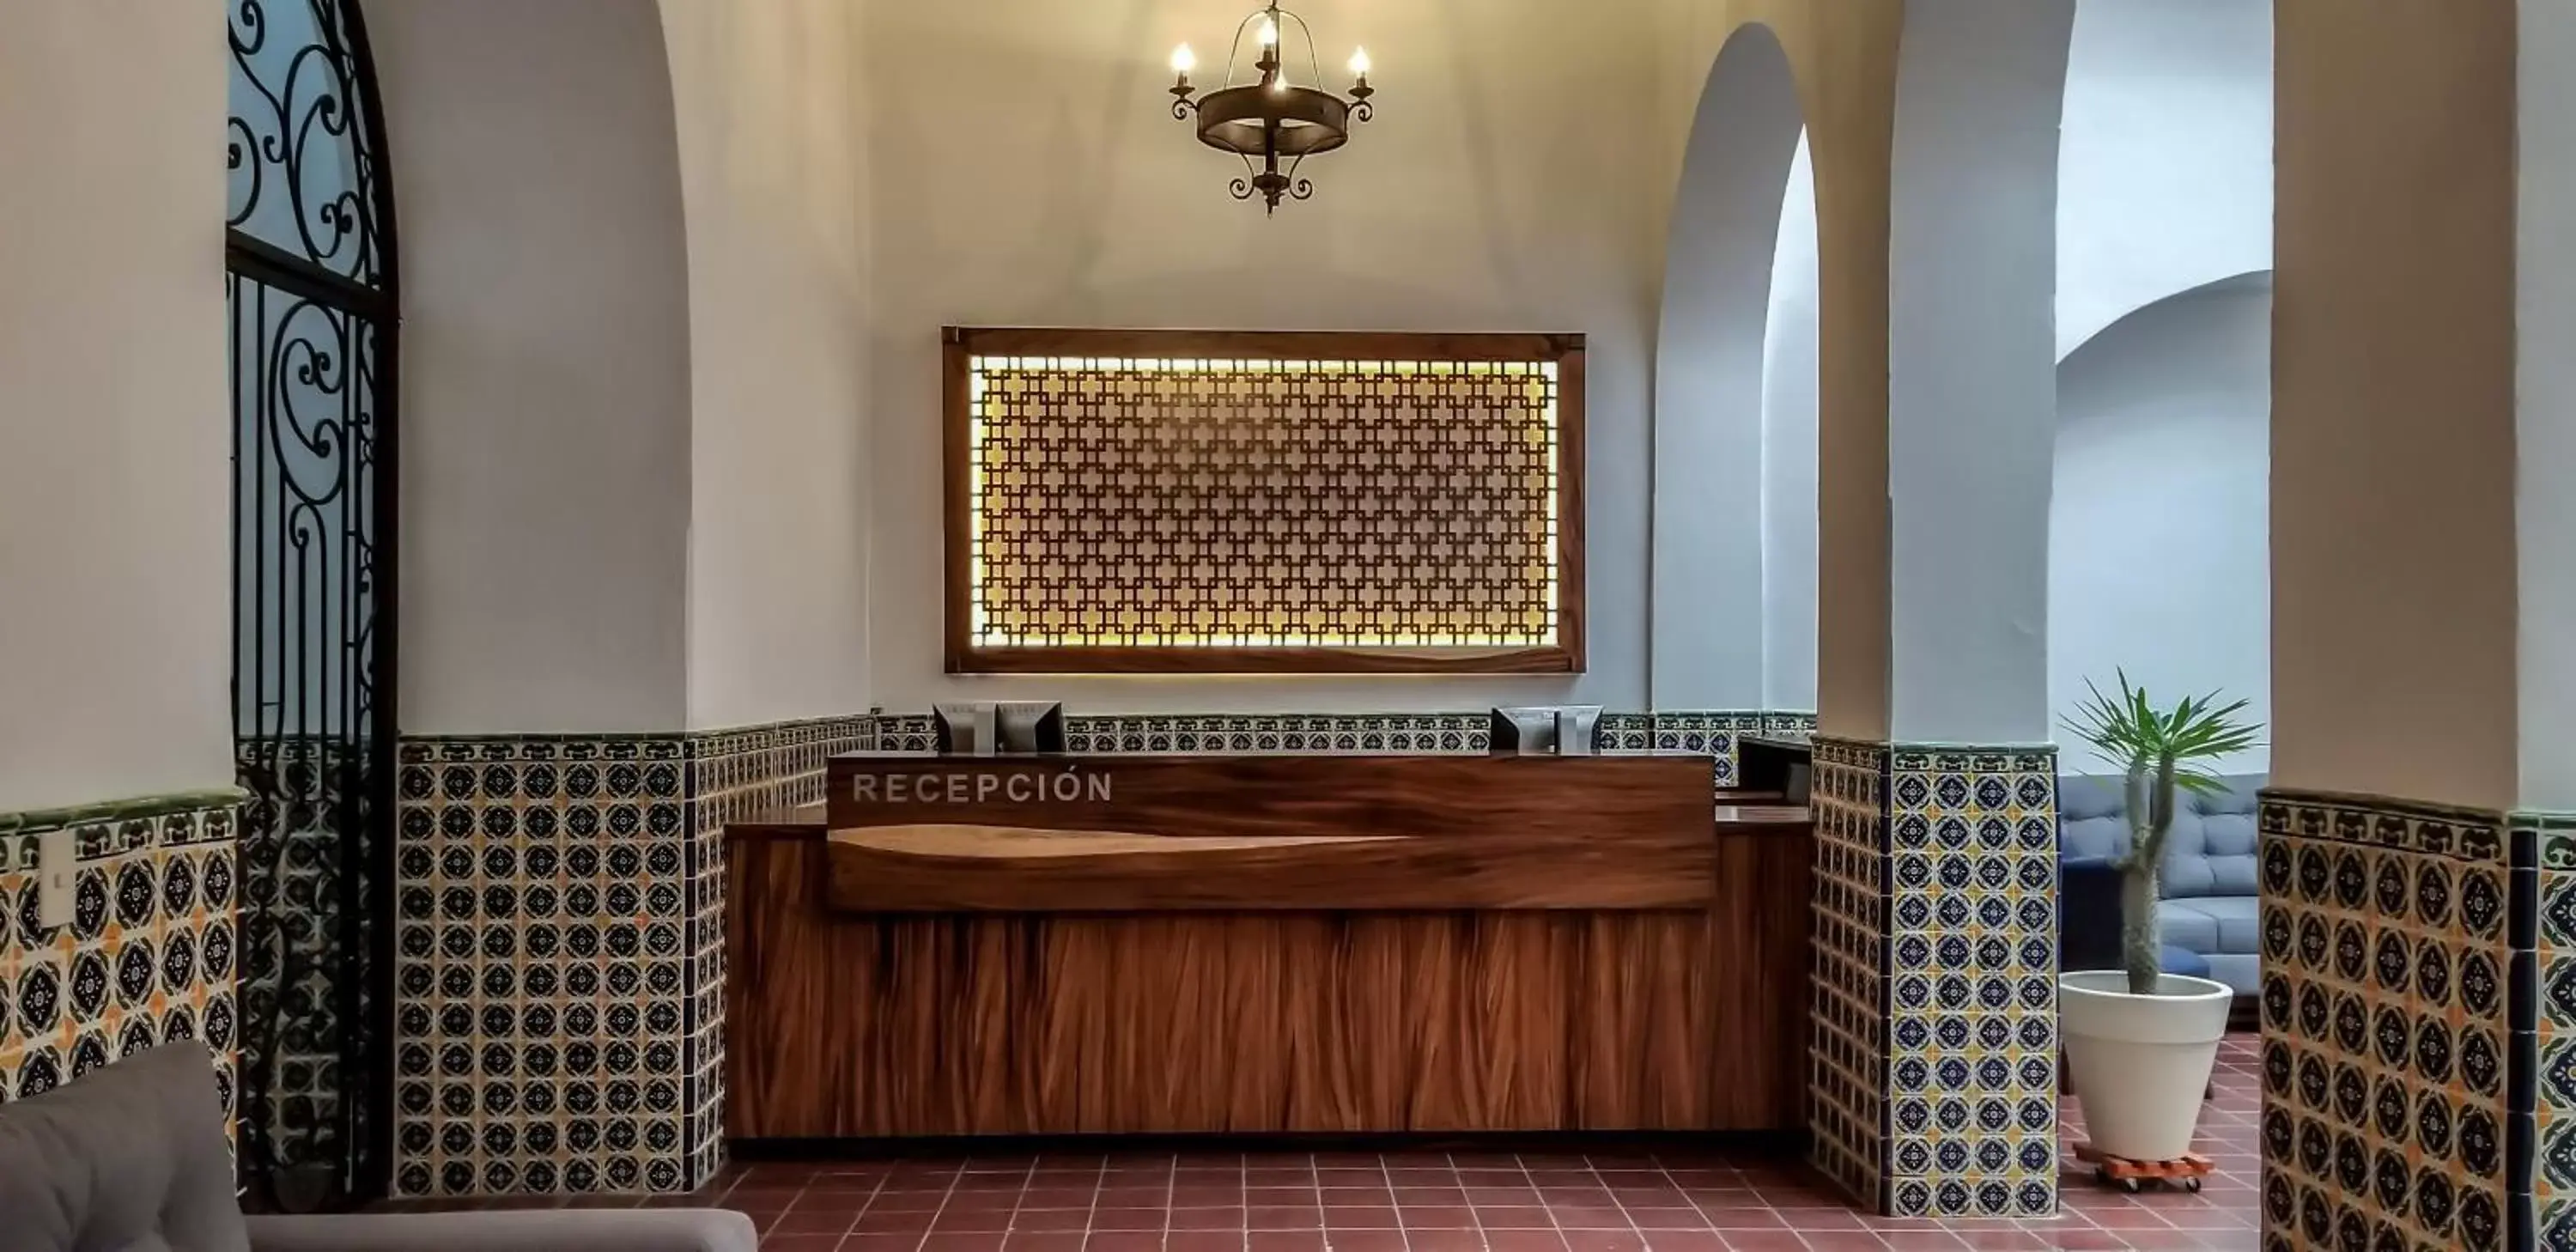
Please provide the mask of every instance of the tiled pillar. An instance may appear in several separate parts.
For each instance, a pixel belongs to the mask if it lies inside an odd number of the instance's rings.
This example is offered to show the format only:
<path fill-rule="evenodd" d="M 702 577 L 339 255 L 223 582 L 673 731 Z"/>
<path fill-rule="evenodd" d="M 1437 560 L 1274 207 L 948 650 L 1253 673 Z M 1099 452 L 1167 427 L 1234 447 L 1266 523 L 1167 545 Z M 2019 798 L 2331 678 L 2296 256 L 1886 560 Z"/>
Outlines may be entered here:
<path fill-rule="evenodd" d="M 2534 831 L 2508 832 L 2500 812 L 2274 789 L 2263 794 L 2260 811 L 2263 1054 L 2262 1205 L 2267 1248 L 2528 1249 L 2528 1219 L 2514 1216 L 2530 1151 L 2531 978 L 2537 904 Z"/>
<path fill-rule="evenodd" d="M 1817 847 L 1811 1126 L 1815 1165 L 1864 1202 L 1898 1216 L 2033 1216 L 2053 1213 L 2057 1202 L 2057 966 L 2056 761 L 2053 749 L 1897 745 L 1819 738 L 1812 791 Z"/>
<path fill-rule="evenodd" d="M 825 757 L 867 745 L 871 719 L 859 716 L 697 734 L 412 739 L 401 746 L 397 835 L 395 1189 L 396 1196 L 687 1191 L 705 1184 L 723 1163 L 724 823 L 750 812 L 820 799 Z"/>

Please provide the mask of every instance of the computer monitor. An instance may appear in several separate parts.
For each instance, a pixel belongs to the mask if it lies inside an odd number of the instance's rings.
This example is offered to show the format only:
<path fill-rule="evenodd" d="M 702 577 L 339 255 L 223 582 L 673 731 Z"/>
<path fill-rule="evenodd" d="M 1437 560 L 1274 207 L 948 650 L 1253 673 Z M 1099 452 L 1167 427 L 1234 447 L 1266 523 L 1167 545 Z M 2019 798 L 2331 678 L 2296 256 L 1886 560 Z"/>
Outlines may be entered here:
<path fill-rule="evenodd" d="M 1060 753 L 1067 749 L 1061 702 L 1043 701 L 944 703 L 934 707 L 934 750 L 943 755 L 991 756 Z"/>
<path fill-rule="evenodd" d="M 1591 755 L 1601 706 L 1532 706 L 1493 708 L 1490 719 L 1489 750 L 1495 754 L 1518 755 Z"/>

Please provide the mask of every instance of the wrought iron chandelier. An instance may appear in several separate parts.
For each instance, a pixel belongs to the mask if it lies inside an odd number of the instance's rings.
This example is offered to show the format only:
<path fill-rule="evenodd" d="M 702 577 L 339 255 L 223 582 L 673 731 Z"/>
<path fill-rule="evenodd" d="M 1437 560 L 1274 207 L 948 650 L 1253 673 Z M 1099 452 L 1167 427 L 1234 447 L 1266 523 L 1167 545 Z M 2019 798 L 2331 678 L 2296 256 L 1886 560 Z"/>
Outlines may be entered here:
<path fill-rule="evenodd" d="M 1175 73 L 1173 116 L 1194 123 L 1200 142 L 1241 158 L 1247 175 L 1230 180 L 1229 191 L 1238 201 L 1259 194 L 1272 214 L 1283 197 L 1302 200 L 1312 196 L 1313 184 L 1297 172 L 1305 157 L 1339 148 L 1347 141 L 1351 123 L 1372 118 L 1369 62 L 1364 50 L 1355 50 L 1347 65 L 1355 80 L 1347 99 L 1317 86 L 1299 86 L 1288 81 L 1284 48 L 1287 22 L 1293 22 L 1305 42 L 1311 80 L 1320 83 L 1312 35 L 1303 18 L 1272 3 L 1246 16 L 1235 33 L 1222 86 L 1195 96 L 1189 75 L 1196 61 L 1186 42 L 1174 49 L 1170 64 Z M 1258 79 L 1237 84 L 1234 71 L 1247 29 L 1254 32 Z"/>

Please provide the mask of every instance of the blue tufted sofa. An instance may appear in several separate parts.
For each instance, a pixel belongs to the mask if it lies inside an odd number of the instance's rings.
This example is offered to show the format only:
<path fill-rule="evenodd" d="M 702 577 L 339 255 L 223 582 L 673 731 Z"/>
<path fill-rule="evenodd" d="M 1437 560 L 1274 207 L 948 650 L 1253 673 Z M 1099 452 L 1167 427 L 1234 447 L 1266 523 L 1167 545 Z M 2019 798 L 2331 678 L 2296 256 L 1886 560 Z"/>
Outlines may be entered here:
<path fill-rule="evenodd" d="M 2256 844 L 2256 800 L 2264 775 L 2226 776 L 2227 792 L 2205 797 L 2182 791 L 2164 853 L 2158 913 L 2167 972 L 2200 974 L 2227 984 L 2244 997 L 2259 991 Z M 2066 969 L 2116 968 L 2120 963 L 2119 876 L 2110 861 L 2128 850 L 2129 832 L 2122 778 L 2114 776 L 2065 775 L 2060 780 L 2062 959 Z"/>

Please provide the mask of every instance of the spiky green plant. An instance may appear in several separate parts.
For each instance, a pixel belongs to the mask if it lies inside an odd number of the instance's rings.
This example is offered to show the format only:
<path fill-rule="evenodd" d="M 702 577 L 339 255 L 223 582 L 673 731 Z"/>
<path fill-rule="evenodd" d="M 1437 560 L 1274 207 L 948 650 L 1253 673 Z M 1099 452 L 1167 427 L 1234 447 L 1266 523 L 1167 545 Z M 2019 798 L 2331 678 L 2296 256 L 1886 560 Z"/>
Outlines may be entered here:
<path fill-rule="evenodd" d="M 2135 687 L 2118 670 L 2119 698 L 2107 697 L 2088 679 L 2090 698 L 2064 723 L 2109 763 L 2124 770 L 2126 809 L 2131 835 L 2128 853 L 2114 864 L 2122 874 L 2123 965 L 2130 994 L 2153 995 L 2158 985 L 2160 946 L 2156 909 L 2161 860 L 2180 789 L 2203 795 L 2224 791 L 2224 781 L 2204 767 L 2209 761 L 2254 747 L 2262 724 L 2236 717 L 2248 704 L 2241 699 L 2221 705 L 2219 692 L 2183 699 L 2169 711 L 2158 711 L 2142 687 Z"/>

